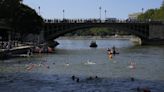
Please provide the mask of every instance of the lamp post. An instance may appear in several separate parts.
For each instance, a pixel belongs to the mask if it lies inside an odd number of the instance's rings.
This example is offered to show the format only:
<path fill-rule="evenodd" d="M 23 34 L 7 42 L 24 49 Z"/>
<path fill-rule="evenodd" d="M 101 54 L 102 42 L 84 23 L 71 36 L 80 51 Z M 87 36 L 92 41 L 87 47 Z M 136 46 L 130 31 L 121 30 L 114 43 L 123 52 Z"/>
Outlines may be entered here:
<path fill-rule="evenodd" d="M 144 8 L 142 8 L 142 13 L 144 13 Z"/>
<path fill-rule="evenodd" d="M 63 21 L 65 18 L 65 10 L 63 9 L 62 13 L 63 11 Z"/>
<path fill-rule="evenodd" d="M 103 11 L 105 12 L 105 18 L 106 20 L 106 16 L 107 10 Z"/>
<path fill-rule="evenodd" d="M 38 8 L 39 12 L 38 10 L 39 15 L 41 15 L 40 12 L 40 5 Z"/>
<path fill-rule="evenodd" d="M 41 43 L 40 42 L 40 37 L 38 33 L 37 38 L 37 44 Z M 38 12 L 41 17 L 40 7 L 39 5 L 38 10 Z"/>
<path fill-rule="evenodd" d="M 101 11 L 102 7 L 100 5 L 99 9 L 100 17 L 100 21 L 101 19 Z"/>

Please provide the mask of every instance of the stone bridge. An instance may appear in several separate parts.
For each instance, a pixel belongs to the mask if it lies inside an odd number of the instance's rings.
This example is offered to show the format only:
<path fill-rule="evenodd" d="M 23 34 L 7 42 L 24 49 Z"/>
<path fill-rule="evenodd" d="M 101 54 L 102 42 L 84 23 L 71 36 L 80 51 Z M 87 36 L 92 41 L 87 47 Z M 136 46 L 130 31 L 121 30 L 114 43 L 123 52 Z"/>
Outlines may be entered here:
<path fill-rule="evenodd" d="M 107 27 L 111 29 L 114 29 L 122 31 L 126 31 L 132 34 L 141 38 L 142 44 L 151 44 L 155 45 L 164 43 L 164 23 L 159 21 L 145 21 L 147 22 L 139 21 L 109 21 L 91 20 L 52 20 L 45 20 L 44 31 L 45 38 L 48 42 L 52 41 L 57 38 L 64 35 L 65 34 L 70 32 L 80 30 L 78 29 L 83 29 L 97 27 Z"/>
<path fill-rule="evenodd" d="M 53 43 L 53 40 L 59 37 L 64 35 L 65 34 L 73 31 L 77 31 L 81 29 L 91 28 L 96 27 L 107 27 L 111 29 L 123 31 L 126 31 L 132 34 L 141 38 L 142 44 L 151 44 L 153 45 L 164 44 L 164 23 L 160 21 L 124 21 L 116 20 L 104 21 L 96 19 L 88 20 L 84 20 L 78 19 L 80 20 L 73 20 L 66 19 L 62 20 L 45 20 L 45 23 L 43 28 L 43 32 L 42 32 L 44 36 L 45 41 L 49 43 Z M 13 30 L 12 29 L 12 28 L 3 21 L 0 21 L 0 34 L 6 33 Z"/>
<path fill-rule="evenodd" d="M 4 20 L 0 20 L 0 36 L 4 36 L 4 34 L 7 34 L 12 31 L 12 29 L 9 24 L 10 23 L 8 23 Z M 1 37 L 1 39 L 4 38 L 2 39 L 7 39 L 8 37 L 6 35 L 5 37 Z"/>
<path fill-rule="evenodd" d="M 0 20 L 0 30 L 11 30 L 11 28 L 6 21 Z"/>

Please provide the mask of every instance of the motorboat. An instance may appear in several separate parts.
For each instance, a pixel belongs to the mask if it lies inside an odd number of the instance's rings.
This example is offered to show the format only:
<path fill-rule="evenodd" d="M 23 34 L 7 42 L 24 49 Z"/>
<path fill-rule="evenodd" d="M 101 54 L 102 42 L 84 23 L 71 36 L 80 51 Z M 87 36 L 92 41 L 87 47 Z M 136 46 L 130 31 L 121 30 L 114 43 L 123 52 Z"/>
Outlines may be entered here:
<path fill-rule="evenodd" d="M 92 41 L 90 45 L 90 47 L 96 48 L 97 46 L 96 42 L 94 41 Z"/>

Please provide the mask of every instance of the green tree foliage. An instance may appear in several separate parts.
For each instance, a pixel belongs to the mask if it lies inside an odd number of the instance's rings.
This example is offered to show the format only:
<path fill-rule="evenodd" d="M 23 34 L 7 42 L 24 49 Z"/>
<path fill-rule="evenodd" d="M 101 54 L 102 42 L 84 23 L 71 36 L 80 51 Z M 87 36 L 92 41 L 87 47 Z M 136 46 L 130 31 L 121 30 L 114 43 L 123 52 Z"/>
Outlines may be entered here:
<path fill-rule="evenodd" d="M 80 36 L 104 36 L 111 35 L 112 34 L 112 30 L 111 32 L 108 28 L 93 28 L 89 29 L 85 29 L 76 31 L 66 34 L 68 36 L 75 36 L 73 35 Z"/>
<path fill-rule="evenodd" d="M 18 9 L 16 16 L 18 16 L 14 18 L 14 24 L 16 25 L 14 25 L 16 29 L 17 30 L 21 33 L 23 34 L 32 33 L 39 33 L 42 27 L 43 21 L 41 17 L 37 15 L 38 14 L 34 11 L 36 10 L 34 10 L 29 7 L 25 5 L 21 5 L 19 11 Z"/>
<path fill-rule="evenodd" d="M 161 7 L 162 8 L 164 8 L 164 0 L 163 1 Z"/>
<path fill-rule="evenodd" d="M 20 4 L 19 1 L 20 0 L 0 0 L 0 18 L 10 18 L 10 19 L 14 17 L 14 14 L 17 9 L 18 5 Z"/>
<path fill-rule="evenodd" d="M 115 31 L 117 30 L 112 30 L 108 28 L 93 28 L 89 29 L 85 29 L 76 31 L 66 34 L 66 36 L 103 36 L 101 37 L 105 36 L 109 36 L 117 34 L 120 35 L 130 35 L 128 32 L 124 31 L 117 31 L 119 30 Z"/>
<path fill-rule="evenodd" d="M 9 21 L 14 30 L 15 31 L 22 34 L 33 33 L 39 33 L 39 32 L 41 29 L 43 23 L 43 19 L 38 15 L 34 9 L 32 9 L 26 5 L 22 4 L 21 5 L 22 0 L 0 0 L 0 19 L 4 19 Z"/>
<path fill-rule="evenodd" d="M 164 0 L 160 8 L 158 9 L 150 9 L 148 10 L 144 13 L 138 16 L 138 19 L 143 20 L 149 20 L 147 19 L 156 20 L 160 20 L 164 21 Z"/>

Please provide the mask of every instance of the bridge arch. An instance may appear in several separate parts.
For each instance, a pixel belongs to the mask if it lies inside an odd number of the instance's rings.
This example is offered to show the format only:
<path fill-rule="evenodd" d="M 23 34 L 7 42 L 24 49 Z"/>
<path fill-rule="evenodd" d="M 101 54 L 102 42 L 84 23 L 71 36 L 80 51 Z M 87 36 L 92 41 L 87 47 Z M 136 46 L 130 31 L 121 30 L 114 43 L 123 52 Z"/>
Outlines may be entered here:
<path fill-rule="evenodd" d="M 145 39 L 149 34 L 149 26 L 148 24 L 140 25 L 136 23 L 136 24 L 131 25 L 127 23 L 116 23 L 118 24 L 112 23 L 86 23 L 88 24 L 84 23 L 86 24 L 82 23 L 77 23 L 79 24 L 71 23 L 67 24 L 63 23 L 64 24 L 51 24 L 52 25 L 48 24 L 47 25 L 47 26 L 45 30 L 47 31 L 47 38 L 46 36 L 47 40 L 53 40 L 61 36 L 62 36 L 67 33 L 82 29 L 95 28 L 93 27 L 101 28 L 106 27 L 112 29 L 120 30 L 122 31 L 126 31 L 142 39 Z M 53 25 L 54 25 L 56 26 L 54 27 Z"/>

